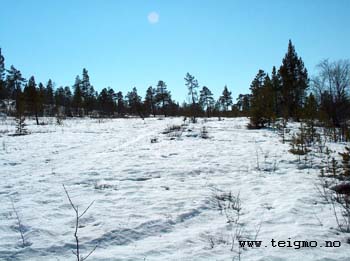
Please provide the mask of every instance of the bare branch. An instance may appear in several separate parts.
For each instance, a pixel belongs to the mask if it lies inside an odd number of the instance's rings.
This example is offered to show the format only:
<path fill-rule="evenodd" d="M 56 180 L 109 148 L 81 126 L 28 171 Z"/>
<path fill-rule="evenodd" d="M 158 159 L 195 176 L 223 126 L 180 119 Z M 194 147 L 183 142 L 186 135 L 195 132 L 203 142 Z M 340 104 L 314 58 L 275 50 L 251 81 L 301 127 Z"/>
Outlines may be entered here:
<path fill-rule="evenodd" d="M 81 256 L 80 253 L 80 244 L 78 234 L 79 225 L 80 219 L 89 209 L 89 208 L 93 205 L 94 201 L 91 202 L 88 207 L 84 210 L 82 214 L 79 214 L 79 207 L 74 205 L 68 192 L 63 183 L 63 187 L 67 197 L 75 213 L 75 228 L 74 235 L 76 243 L 76 251 L 72 251 L 75 256 L 76 256 L 77 260 L 78 261 L 83 261 L 85 260 L 96 250 L 97 246 L 97 245 L 92 249 L 86 257 Z"/>
<path fill-rule="evenodd" d="M 18 230 L 20 234 L 22 241 L 22 247 L 25 247 L 26 245 L 25 241 L 23 228 L 21 222 L 21 221 L 18 214 L 17 209 L 16 209 L 12 198 L 9 199 L 11 199 L 12 207 L 13 210 L 16 216 L 17 223 L 18 227 Z"/>

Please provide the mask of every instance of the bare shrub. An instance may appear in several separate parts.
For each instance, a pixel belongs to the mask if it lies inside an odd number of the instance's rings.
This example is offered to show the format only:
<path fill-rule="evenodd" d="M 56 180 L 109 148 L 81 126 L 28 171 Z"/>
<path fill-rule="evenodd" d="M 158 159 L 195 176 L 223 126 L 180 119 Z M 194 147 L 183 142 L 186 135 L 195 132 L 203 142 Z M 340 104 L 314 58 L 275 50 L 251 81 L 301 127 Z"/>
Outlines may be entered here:
<path fill-rule="evenodd" d="M 74 205 L 71 199 L 69 194 L 64 185 L 63 186 L 64 190 L 71 206 L 75 213 L 75 228 L 74 235 L 76 243 L 76 250 L 71 252 L 76 256 L 77 260 L 78 261 L 83 261 L 85 260 L 96 250 L 97 246 L 97 245 L 85 256 L 81 255 L 80 252 L 80 243 L 78 235 L 78 230 L 80 226 L 80 220 L 89 209 L 92 205 L 94 202 L 93 200 L 86 209 L 81 213 L 80 214 L 79 209 L 77 205 Z"/>

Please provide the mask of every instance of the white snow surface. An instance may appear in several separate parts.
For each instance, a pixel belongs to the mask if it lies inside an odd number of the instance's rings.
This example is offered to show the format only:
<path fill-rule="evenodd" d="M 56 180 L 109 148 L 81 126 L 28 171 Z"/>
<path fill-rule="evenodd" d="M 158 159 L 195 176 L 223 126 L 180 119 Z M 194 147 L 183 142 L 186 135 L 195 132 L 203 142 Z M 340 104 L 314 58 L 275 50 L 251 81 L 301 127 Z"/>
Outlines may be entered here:
<path fill-rule="evenodd" d="M 169 126 L 183 123 L 182 118 L 145 118 L 103 120 L 91 119 L 68 119 L 63 121 L 63 125 L 56 125 L 54 118 L 49 125 L 36 126 L 34 120 L 26 120 L 30 135 L 20 136 L 8 136 L 16 130 L 13 118 L 0 123 L 0 260 L 74 260 L 74 213 L 65 194 L 62 184 L 66 187 L 74 203 L 82 210 L 95 201 L 82 219 L 78 234 L 81 241 L 81 251 L 84 256 L 97 244 L 97 248 L 88 260 L 238 260 L 238 243 L 234 243 L 234 251 L 231 251 L 231 239 L 234 232 L 225 215 L 219 210 L 214 196 L 223 193 L 240 194 L 242 208 L 240 218 L 245 238 L 263 240 L 263 247 L 242 249 L 241 260 L 271 261 L 294 260 L 316 260 L 321 261 L 350 260 L 350 245 L 346 243 L 346 235 L 338 232 L 335 218 L 331 206 L 323 202 L 315 186 L 318 181 L 319 169 L 298 168 L 297 156 L 289 154 L 290 144 L 282 144 L 279 135 L 272 130 L 247 130 L 247 118 L 199 120 L 198 124 L 189 124 L 181 136 L 172 138 L 162 132 Z M 325 240 L 340 241 L 340 248 L 280 248 L 271 246 L 271 240 L 300 240 L 317 241 L 320 246 Z M 12 207 L 12 200 L 22 223 L 27 246 L 22 247 L 15 214 Z M 210 138 L 205 140 L 198 136 L 204 125 Z M 150 141 L 156 138 L 157 142 Z"/>

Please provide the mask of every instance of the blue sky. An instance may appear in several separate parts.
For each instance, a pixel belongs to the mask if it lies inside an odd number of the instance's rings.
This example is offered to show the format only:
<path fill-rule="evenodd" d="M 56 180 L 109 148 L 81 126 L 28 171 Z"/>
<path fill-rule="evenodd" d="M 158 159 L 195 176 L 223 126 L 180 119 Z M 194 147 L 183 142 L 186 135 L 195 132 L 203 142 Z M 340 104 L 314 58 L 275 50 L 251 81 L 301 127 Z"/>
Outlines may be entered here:
<path fill-rule="evenodd" d="M 279 66 L 287 48 L 288 40 L 292 39 L 298 53 L 303 59 L 310 73 L 315 73 L 315 66 L 323 58 L 337 59 L 350 58 L 350 0 L 268 0 L 241 0 L 158 0 L 14 0 L 0 0 L 0 43 L 7 67 L 12 64 L 21 71 L 25 77 L 35 76 L 37 81 L 45 82 L 51 77 L 57 86 L 73 85 L 76 74 L 81 74 L 82 68 L 87 67 L 92 83 L 98 91 L 109 86 L 124 93 L 136 86 L 142 96 L 149 85 L 155 86 L 158 80 L 164 80 L 176 100 L 181 102 L 187 99 L 187 92 L 183 78 L 188 71 L 195 76 L 201 86 L 206 85 L 213 91 L 217 98 L 226 84 L 235 98 L 240 93 L 248 93 L 250 83 L 260 68 L 270 72 L 273 65 Z M 153 20 L 149 22 L 148 15 L 153 12 L 157 13 L 152 16 Z"/>

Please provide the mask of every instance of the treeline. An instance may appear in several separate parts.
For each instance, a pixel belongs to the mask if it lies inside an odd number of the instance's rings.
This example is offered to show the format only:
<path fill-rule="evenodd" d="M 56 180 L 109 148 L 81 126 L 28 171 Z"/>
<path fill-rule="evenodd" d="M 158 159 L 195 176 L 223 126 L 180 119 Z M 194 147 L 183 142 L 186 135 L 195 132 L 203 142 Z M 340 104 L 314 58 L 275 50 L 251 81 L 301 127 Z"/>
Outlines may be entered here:
<path fill-rule="evenodd" d="M 311 79 L 301 57 L 297 53 L 293 44 L 289 40 L 288 49 L 279 68 L 273 67 L 270 74 L 260 69 L 252 82 L 249 94 L 240 94 L 234 104 L 231 93 L 225 85 L 220 97 L 215 101 L 212 91 L 206 86 L 200 86 L 196 78 L 188 72 L 184 78 L 184 84 L 188 90 L 188 101 L 181 104 L 173 100 L 166 83 L 160 79 L 155 87 L 149 86 L 142 98 L 136 87 L 125 94 L 110 87 L 104 88 L 98 93 L 90 82 L 88 71 L 83 69 L 82 74 L 77 76 L 73 85 L 55 88 L 52 79 L 45 84 L 36 82 L 34 76 L 26 80 L 18 69 L 11 65 L 9 69 L 5 69 L 5 60 L 0 48 L 0 110 L 13 115 L 31 115 L 36 116 L 38 124 L 38 116 L 117 117 L 133 116 L 145 117 L 158 115 L 199 117 L 224 116 L 228 117 L 245 116 L 250 117 L 249 128 L 260 128 L 271 125 L 278 119 L 283 119 L 285 123 L 290 119 L 297 121 L 304 119 L 321 122 L 329 126 L 345 128 L 350 117 L 350 64 L 349 60 L 341 60 L 333 62 L 324 59 L 318 66 L 318 74 Z M 15 109 L 11 110 L 8 101 L 15 101 Z M 3 105 L 1 110 L 1 100 Z"/>
<path fill-rule="evenodd" d="M 271 125 L 278 119 L 283 119 L 286 123 L 290 118 L 296 121 L 305 120 L 321 123 L 329 127 L 339 127 L 344 129 L 348 129 L 348 121 L 350 118 L 350 64 L 349 60 L 341 60 L 333 62 L 326 60 L 322 61 L 318 66 L 318 74 L 310 79 L 308 72 L 301 57 L 298 56 L 294 46 L 289 40 L 288 50 L 278 70 L 273 66 L 271 74 L 269 74 L 260 69 L 250 86 L 251 94 L 239 95 L 237 104 L 233 108 L 245 115 L 250 116 L 249 128 L 260 128 Z"/>
<path fill-rule="evenodd" d="M 144 97 L 141 97 L 136 87 L 124 94 L 120 91 L 115 91 L 112 87 L 104 88 L 98 93 L 90 82 L 88 71 L 84 68 L 81 75 L 76 76 L 75 81 L 72 87 L 68 86 L 55 88 L 52 80 L 48 80 L 47 84 L 37 83 L 33 75 L 27 80 L 22 76 L 21 72 L 12 65 L 9 69 L 5 69 L 5 60 L 0 48 L 0 101 L 2 101 L 3 109 L 7 114 L 35 116 L 39 125 L 38 117 L 43 116 L 57 116 L 71 117 L 75 116 L 80 117 L 84 116 L 99 117 L 123 117 L 133 115 L 143 117 L 159 115 L 170 116 L 225 116 L 232 116 L 228 106 L 232 105 L 232 98 L 231 93 L 225 85 L 222 95 L 217 101 L 213 98 L 213 94 L 208 87 L 204 86 L 198 93 L 199 86 L 198 82 L 193 75 L 187 73 L 184 79 L 189 92 L 190 102 L 181 104 L 181 105 L 173 100 L 165 82 L 160 80 L 155 87 L 149 86 Z M 9 102 L 14 100 L 15 108 L 9 109 Z"/>

